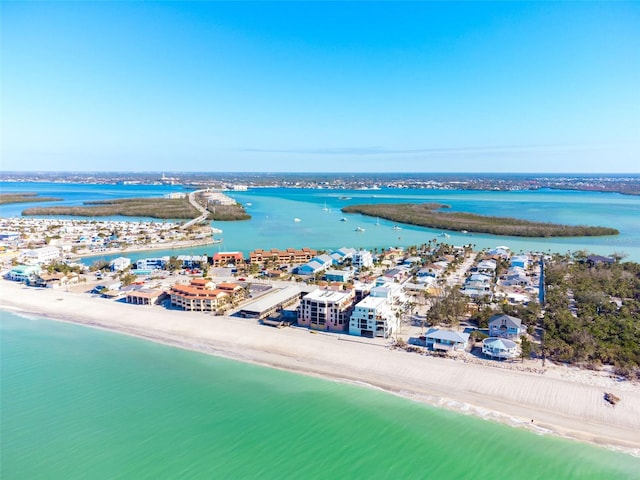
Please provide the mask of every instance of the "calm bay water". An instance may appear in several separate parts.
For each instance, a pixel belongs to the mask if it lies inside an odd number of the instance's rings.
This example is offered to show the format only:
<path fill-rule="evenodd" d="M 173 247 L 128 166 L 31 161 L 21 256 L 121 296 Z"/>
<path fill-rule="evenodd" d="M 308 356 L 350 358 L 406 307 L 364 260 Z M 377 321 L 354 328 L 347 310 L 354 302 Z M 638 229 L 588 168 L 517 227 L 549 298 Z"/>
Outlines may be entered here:
<path fill-rule="evenodd" d="M 548 190 L 503 192 L 439 190 L 384 189 L 378 190 L 331 190 L 266 188 L 228 194 L 245 205 L 253 219 L 242 222 L 215 222 L 216 227 L 223 229 L 223 243 L 215 246 L 127 255 L 134 259 L 149 256 L 187 253 L 212 254 L 220 250 L 248 252 L 256 248 L 309 247 L 319 249 L 336 249 L 344 246 L 376 248 L 422 244 L 434 239 L 457 245 L 471 244 L 484 249 L 506 244 L 514 251 L 568 252 L 584 249 L 606 255 L 616 252 L 625 252 L 628 260 L 640 262 L 640 197 L 608 193 Z M 450 238 L 441 238 L 441 231 L 419 227 L 403 225 L 401 230 L 394 230 L 392 222 L 381 220 L 377 227 L 375 218 L 344 214 L 339 210 L 350 203 L 388 203 L 411 202 L 438 202 L 450 205 L 452 211 L 463 211 L 486 215 L 509 216 L 536 221 L 616 227 L 621 231 L 618 236 L 568 238 L 522 238 L 450 232 Z M 0 183 L 1 192 L 32 191 L 64 198 L 64 205 L 77 205 L 86 200 L 148 196 L 160 196 L 171 191 L 183 191 L 179 186 L 97 185 L 47 183 L 5 183 Z M 0 213 L 3 217 L 18 216 L 29 204 L 1 206 Z M 355 232 L 357 226 L 364 228 L 366 232 Z M 339 221 L 346 216 L 347 222 Z"/>
<path fill-rule="evenodd" d="M 376 391 L 225 360 L 84 327 L 21 317 L 2 311 L 0 323 L 1 359 L 1 457 L 2 479 L 126 479 L 293 478 L 393 478 L 482 479 L 486 478 L 551 479 L 637 479 L 640 459 L 596 447 L 545 436 L 421 405 Z"/>

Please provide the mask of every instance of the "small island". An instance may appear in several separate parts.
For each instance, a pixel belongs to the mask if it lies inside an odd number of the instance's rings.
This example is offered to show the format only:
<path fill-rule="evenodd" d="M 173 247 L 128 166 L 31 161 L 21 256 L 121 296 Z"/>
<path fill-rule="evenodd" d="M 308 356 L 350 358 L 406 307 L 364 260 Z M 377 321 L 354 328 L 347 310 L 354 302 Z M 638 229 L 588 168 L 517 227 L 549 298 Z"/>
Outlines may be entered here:
<path fill-rule="evenodd" d="M 25 209 L 21 214 L 25 216 L 40 215 L 58 215 L 92 217 L 122 216 L 129 217 L 145 217 L 159 219 L 167 219 L 190 220 L 202 215 L 187 198 L 155 198 L 142 198 L 120 199 L 84 202 L 82 206 L 69 206 L 35 207 Z M 208 220 L 219 220 L 223 221 L 244 220 L 251 218 L 245 211 L 241 204 L 233 205 L 217 205 L 208 212 Z"/>
<path fill-rule="evenodd" d="M 486 216 L 462 212 L 444 212 L 439 210 L 450 207 L 447 205 L 431 203 L 417 204 L 403 203 L 399 204 L 371 204 L 353 205 L 342 208 L 342 212 L 349 213 L 358 213 L 369 216 L 382 218 L 394 222 L 420 226 L 430 228 L 462 232 L 524 237 L 570 237 L 616 235 L 620 232 L 614 228 L 594 226 L 579 226 L 565 225 L 542 222 L 534 222 L 515 218 Z"/>
<path fill-rule="evenodd" d="M 43 197 L 38 195 L 40 194 L 33 192 L 25 192 L 23 193 L 0 193 L 0 205 L 12 204 L 21 203 L 38 202 L 61 201 L 61 198 L 53 197 Z"/>

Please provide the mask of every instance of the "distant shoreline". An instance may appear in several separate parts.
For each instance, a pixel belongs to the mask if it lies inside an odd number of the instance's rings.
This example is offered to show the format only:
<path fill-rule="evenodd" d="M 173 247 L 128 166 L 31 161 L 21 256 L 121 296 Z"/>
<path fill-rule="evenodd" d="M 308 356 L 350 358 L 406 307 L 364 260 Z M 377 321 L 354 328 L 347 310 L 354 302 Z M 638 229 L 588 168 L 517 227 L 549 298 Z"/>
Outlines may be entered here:
<path fill-rule="evenodd" d="M 239 184 L 249 188 L 315 188 L 345 190 L 391 188 L 468 190 L 473 191 L 535 191 L 546 188 L 556 190 L 613 193 L 635 196 L 640 195 L 640 173 L 508 173 L 446 172 L 434 173 L 412 172 L 399 173 L 377 172 L 370 173 L 356 172 L 308 172 L 282 172 L 265 174 L 261 172 L 233 172 L 229 173 L 207 172 L 172 172 L 170 184 L 180 188 L 194 188 L 209 187 L 221 189 Z M 166 180 L 162 180 L 158 172 L 30 172 L 13 171 L 0 174 L 0 182 L 46 182 L 76 184 L 86 183 L 91 184 L 167 185 Z"/>

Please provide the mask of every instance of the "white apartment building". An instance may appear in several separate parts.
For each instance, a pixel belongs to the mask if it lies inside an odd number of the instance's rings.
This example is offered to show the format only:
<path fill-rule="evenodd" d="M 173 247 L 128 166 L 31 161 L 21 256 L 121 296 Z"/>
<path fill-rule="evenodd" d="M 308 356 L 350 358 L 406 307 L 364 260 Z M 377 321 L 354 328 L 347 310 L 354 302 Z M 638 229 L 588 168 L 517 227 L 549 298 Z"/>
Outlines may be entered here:
<path fill-rule="evenodd" d="M 30 264 L 42 264 L 47 263 L 60 258 L 60 250 L 58 247 L 50 246 L 47 246 L 25 251 L 23 255 L 26 262 Z"/>
<path fill-rule="evenodd" d="M 383 277 L 381 277 L 376 280 L 376 286 L 370 290 L 370 295 L 376 297 L 382 297 L 387 298 L 389 304 L 393 309 L 401 309 L 407 301 L 407 297 L 402 284 L 389 281 Z"/>
<path fill-rule="evenodd" d="M 395 316 L 387 298 L 380 296 L 378 297 L 370 295 L 357 303 L 351 315 L 349 323 L 349 334 L 354 335 L 372 338 L 377 337 L 387 338 L 393 335 L 397 329 L 399 320 Z"/>
<path fill-rule="evenodd" d="M 343 291 L 327 290 L 318 289 L 309 293 L 302 298 L 298 314 L 298 324 L 313 329 L 331 331 L 344 331 L 348 328 L 349 320 L 353 306 L 355 297 L 354 290 Z"/>
<path fill-rule="evenodd" d="M 118 271 L 122 271 L 129 267 L 131 265 L 131 261 L 129 258 L 125 257 L 119 257 L 117 258 L 112 260 L 109 265 L 111 271 L 117 272 Z"/>
<path fill-rule="evenodd" d="M 372 267 L 374 263 L 373 261 L 373 257 L 371 252 L 367 250 L 358 250 L 352 254 L 352 266 L 357 269 L 367 268 L 368 267 Z"/>

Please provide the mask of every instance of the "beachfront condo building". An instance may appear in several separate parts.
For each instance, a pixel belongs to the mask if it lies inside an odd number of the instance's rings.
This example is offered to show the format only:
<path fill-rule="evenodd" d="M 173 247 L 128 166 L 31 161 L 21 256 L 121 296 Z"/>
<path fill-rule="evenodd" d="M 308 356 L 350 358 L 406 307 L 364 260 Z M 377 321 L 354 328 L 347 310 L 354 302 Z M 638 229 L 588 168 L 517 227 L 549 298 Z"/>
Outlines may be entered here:
<path fill-rule="evenodd" d="M 399 321 L 395 316 L 387 297 L 370 295 L 357 303 L 351 315 L 349 322 L 349 334 L 354 335 L 372 338 L 377 337 L 389 338 L 397 330 Z"/>
<path fill-rule="evenodd" d="M 317 289 L 309 293 L 302 298 L 298 314 L 298 324 L 315 330 L 334 331 L 346 331 L 354 302 L 355 294 L 353 290 L 343 291 Z"/>
<path fill-rule="evenodd" d="M 190 285 L 175 284 L 170 291 L 171 305 L 178 307 L 188 311 L 213 312 L 223 310 L 232 304 L 232 295 L 227 291 L 215 287 L 214 283 L 207 279 L 199 278 L 192 280 Z"/>

